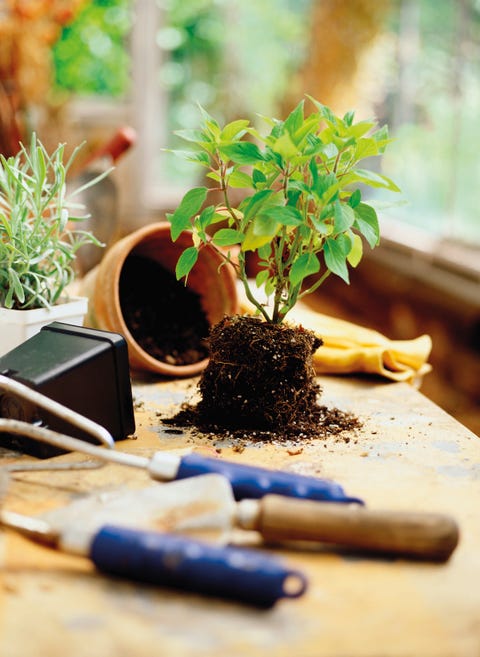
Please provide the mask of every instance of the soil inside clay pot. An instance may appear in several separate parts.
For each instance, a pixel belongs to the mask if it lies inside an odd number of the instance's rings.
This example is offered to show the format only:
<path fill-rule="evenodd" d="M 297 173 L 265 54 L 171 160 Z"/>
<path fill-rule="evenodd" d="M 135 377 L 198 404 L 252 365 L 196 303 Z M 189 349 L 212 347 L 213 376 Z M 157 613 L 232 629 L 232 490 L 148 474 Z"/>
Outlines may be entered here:
<path fill-rule="evenodd" d="M 313 353 L 323 344 L 314 333 L 300 326 L 272 325 L 252 316 L 236 316 L 226 318 L 212 328 L 208 340 L 210 360 L 198 383 L 200 399 L 196 406 L 186 404 L 177 415 L 165 422 L 177 426 L 193 426 L 204 432 L 249 438 L 253 435 L 261 439 L 326 437 L 357 429 L 362 425 L 357 418 L 338 409 L 331 409 L 319 404 L 321 388 L 317 381 L 313 365 Z"/>
<path fill-rule="evenodd" d="M 181 282 L 177 281 L 173 273 L 167 270 L 154 260 L 131 254 L 125 261 L 121 273 L 119 287 L 120 303 L 124 320 L 132 336 L 142 349 L 156 359 L 176 366 L 192 364 L 204 359 L 209 355 L 206 340 L 209 330 L 209 324 L 200 302 L 200 297 Z"/>

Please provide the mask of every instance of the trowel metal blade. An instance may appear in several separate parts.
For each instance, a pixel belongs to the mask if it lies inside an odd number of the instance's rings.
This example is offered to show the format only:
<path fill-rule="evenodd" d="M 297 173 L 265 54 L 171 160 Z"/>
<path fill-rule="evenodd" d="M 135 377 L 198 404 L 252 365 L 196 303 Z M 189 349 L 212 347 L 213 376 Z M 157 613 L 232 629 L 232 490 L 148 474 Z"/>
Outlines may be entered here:
<path fill-rule="evenodd" d="M 54 528 L 59 531 L 80 527 L 85 530 L 94 531 L 107 524 L 167 532 L 179 532 L 208 540 L 225 543 L 230 542 L 236 505 L 230 483 L 226 478 L 218 474 L 208 474 L 161 484 L 157 483 L 142 489 L 117 489 L 95 493 L 73 502 L 63 507 L 46 512 L 40 516 Z"/>

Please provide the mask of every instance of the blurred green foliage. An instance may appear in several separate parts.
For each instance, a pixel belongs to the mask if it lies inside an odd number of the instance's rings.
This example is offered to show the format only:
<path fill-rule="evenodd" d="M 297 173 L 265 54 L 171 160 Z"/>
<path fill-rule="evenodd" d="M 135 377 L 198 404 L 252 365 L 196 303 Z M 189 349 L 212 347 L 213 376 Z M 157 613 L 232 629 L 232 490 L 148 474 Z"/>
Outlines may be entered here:
<path fill-rule="evenodd" d="M 54 66 L 55 71 L 54 92 L 72 92 L 79 95 L 105 95 L 118 97 L 127 93 L 130 79 L 130 56 L 126 45 L 133 21 L 131 0 L 91 0 L 83 9 L 73 23 L 64 28 L 62 35 L 53 48 Z"/>

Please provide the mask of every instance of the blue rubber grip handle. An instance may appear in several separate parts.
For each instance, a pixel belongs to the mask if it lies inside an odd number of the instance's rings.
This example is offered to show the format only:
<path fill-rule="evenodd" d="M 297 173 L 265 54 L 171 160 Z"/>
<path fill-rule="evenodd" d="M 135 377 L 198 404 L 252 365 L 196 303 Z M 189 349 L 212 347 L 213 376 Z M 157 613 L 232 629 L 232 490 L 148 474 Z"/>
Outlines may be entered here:
<path fill-rule="evenodd" d="M 100 571 L 134 580 L 238 601 L 262 608 L 272 607 L 279 598 L 298 597 L 306 590 L 307 582 L 302 573 L 284 567 L 276 558 L 260 554 L 253 550 L 218 546 L 172 534 L 136 530 L 122 527 L 105 526 L 95 536 L 90 548 L 90 558 Z"/>
<path fill-rule="evenodd" d="M 207 457 L 194 453 L 185 455 L 181 458 L 176 480 L 213 472 L 223 475 L 230 481 L 236 501 L 247 498 L 258 499 L 267 494 L 274 494 L 297 498 L 315 500 L 365 504 L 361 499 L 347 496 L 341 486 L 334 481 L 313 477 L 299 475 L 278 470 L 272 470 L 243 464 L 239 464 L 221 459 Z"/>

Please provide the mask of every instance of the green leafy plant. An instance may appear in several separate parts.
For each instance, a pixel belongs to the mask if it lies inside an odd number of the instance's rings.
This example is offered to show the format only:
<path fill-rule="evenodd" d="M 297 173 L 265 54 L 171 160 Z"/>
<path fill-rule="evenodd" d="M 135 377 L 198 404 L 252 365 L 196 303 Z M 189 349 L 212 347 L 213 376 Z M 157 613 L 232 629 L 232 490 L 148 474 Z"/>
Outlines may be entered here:
<path fill-rule="evenodd" d="M 349 112 L 342 119 L 310 96 L 315 111 L 306 116 L 303 99 L 284 121 L 266 118 L 271 131 L 264 137 L 246 120 L 236 120 L 222 127 L 202 107 L 203 122 L 200 130 L 182 131 L 176 134 L 195 145 L 195 150 L 182 153 L 184 157 L 208 169 L 207 176 L 216 183 L 211 187 L 196 187 L 188 191 L 173 214 L 169 215 L 173 242 L 186 229 L 193 230 L 193 245 L 182 252 L 176 267 L 177 278 L 187 277 L 198 257 L 198 252 L 207 244 L 213 245 L 236 269 L 248 298 L 268 322 L 280 324 L 299 299 L 315 291 L 332 272 L 349 283 L 349 266 L 356 267 L 363 256 L 363 240 L 373 249 L 379 242 L 379 222 L 374 206 L 362 199 L 362 188 L 369 187 L 400 191 L 394 182 L 373 170 L 359 167 L 361 160 L 382 154 L 390 141 L 387 126 L 379 127 L 375 120 L 354 122 L 354 112 Z M 258 260 L 258 272 L 254 282 L 248 279 L 246 255 L 252 251 Z M 255 288 L 263 288 L 272 301 L 268 306 L 256 297 Z M 221 193 L 221 204 L 205 204 L 211 192 Z M 232 197 L 244 189 L 241 202 L 235 205 Z"/>
<path fill-rule="evenodd" d="M 85 188 L 94 184 L 110 172 L 105 172 L 67 195 L 66 175 L 81 146 L 75 149 L 68 161 L 64 164 L 64 144 L 60 144 L 50 156 L 34 132 L 28 149 L 22 143 L 17 154 L 7 159 L 0 153 L 0 306 L 10 309 L 30 309 L 55 305 L 75 276 L 73 264 L 77 250 L 84 244 L 92 243 L 98 246 L 103 246 L 89 231 L 72 229 L 73 223 L 84 220 L 87 216 L 78 213 L 84 210 L 83 205 L 74 202 L 73 197 Z"/>

